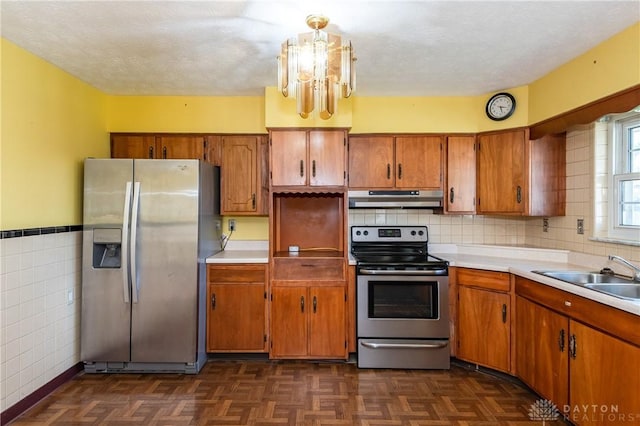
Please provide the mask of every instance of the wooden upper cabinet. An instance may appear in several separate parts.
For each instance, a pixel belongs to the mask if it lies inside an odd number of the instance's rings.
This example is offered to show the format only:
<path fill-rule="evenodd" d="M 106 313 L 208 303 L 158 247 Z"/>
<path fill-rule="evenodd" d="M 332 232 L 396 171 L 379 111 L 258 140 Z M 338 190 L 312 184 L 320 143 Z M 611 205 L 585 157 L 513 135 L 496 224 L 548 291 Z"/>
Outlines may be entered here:
<path fill-rule="evenodd" d="M 479 138 L 477 190 L 478 198 L 477 212 L 482 213 L 520 214 L 525 213 L 526 196 L 525 175 L 528 171 L 525 167 L 525 130 L 520 130 L 481 135 Z"/>
<path fill-rule="evenodd" d="M 495 132 L 480 135 L 477 154 L 477 194 L 478 200 L 476 208 L 478 213 L 536 216 L 561 216 L 565 214 L 565 190 L 566 168 L 565 154 L 566 144 L 565 135 L 548 135 L 536 140 L 529 140 L 527 128 Z"/>
<path fill-rule="evenodd" d="M 395 166 L 394 137 L 390 136 L 351 136 L 349 140 L 349 188 L 392 188 L 395 184 Z"/>
<path fill-rule="evenodd" d="M 476 145 L 475 136 L 451 136 L 447 138 L 446 151 L 446 171 L 445 213 L 463 213 L 470 214 L 475 213 L 476 183 Z"/>
<path fill-rule="evenodd" d="M 115 134 L 111 134 L 111 158 L 122 158 L 143 159 L 154 158 L 156 138 L 154 135 L 137 135 Z"/>
<path fill-rule="evenodd" d="M 340 130 L 272 130 L 270 134 L 270 154 L 271 186 L 282 186 L 344 186 L 346 173 L 346 131 Z"/>
<path fill-rule="evenodd" d="M 266 137 L 259 135 L 231 135 L 222 137 L 221 199 L 222 214 L 250 214 L 263 215 L 267 214 L 266 204 L 266 174 L 264 161 L 266 154 Z"/>
<path fill-rule="evenodd" d="M 204 160 L 205 147 L 206 145 L 204 136 L 195 136 L 187 135 L 183 136 L 160 136 L 157 140 L 158 151 L 155 158 L 170 159 L 199 159 Z"/>
<path fill-rule="evenodd" d="M 442 189 L 442 136 L 397 136 L 381 135 L 379 136 L 351 136 L 349 142 L 349 188 L 384 189 L 390 188 L 405 189 Z"/>
<path fill-rule="evenodd" d="M 396 155 L 396 187 L 403 189 L 419 188 L 420 189 L 442 189 L 442 137 L 438 136 L 410 136 L 408 137 L 396 137 L 395 145 Z"/>
<path fill-rule="evenodd" d="M 193 135 L 172 135 L 142 134 L 111 134 L 111 158 L 118 158 L 151 159 L 197 159 L 206 160 L 207 145 L 205 136 Z"/>

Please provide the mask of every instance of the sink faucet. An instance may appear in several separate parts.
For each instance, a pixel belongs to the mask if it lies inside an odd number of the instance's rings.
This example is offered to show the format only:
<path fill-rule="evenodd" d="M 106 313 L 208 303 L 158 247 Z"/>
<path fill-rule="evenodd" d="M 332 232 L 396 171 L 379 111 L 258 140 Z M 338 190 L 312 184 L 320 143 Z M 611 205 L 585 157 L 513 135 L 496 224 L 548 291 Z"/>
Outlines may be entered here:
<path fill-rule="evenodd" d="M 636 281 L 640 282 L 640 267 L 634 265 L 620 256 L 613 255 L 609 255 L 608 258 L 613 261 L 617 261 L 628 267 L 634 271 L 633 277 L 634 281 Z"/>

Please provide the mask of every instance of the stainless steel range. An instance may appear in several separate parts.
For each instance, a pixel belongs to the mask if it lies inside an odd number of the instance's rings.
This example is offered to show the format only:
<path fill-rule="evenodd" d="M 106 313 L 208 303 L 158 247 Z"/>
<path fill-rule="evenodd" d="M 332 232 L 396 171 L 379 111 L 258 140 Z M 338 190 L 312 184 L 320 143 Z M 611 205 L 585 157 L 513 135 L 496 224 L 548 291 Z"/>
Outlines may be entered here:
<path fill-rule="evenodd" d="M 351 231 L 351 252 L 357 261 L 356 289 L 357 295 L 356 307 L 357 315 L 357 361 L 360 368 L 391 368 L 448 369 L 450 364 L 448 295 L 448 262 L 428 254 L 428 230 L 426 226 L 352 226 Z"/>

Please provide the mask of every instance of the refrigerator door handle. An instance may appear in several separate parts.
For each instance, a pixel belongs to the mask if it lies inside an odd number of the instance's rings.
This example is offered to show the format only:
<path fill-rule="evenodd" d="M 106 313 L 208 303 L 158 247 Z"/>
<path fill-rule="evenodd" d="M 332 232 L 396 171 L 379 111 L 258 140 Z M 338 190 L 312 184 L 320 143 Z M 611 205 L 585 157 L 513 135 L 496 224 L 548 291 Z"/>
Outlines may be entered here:
<path fill-rule="evenodd" d="M 132 287 L 133 303 L 138 303 L 139 289 L 139 285 L 137 277 L 136 246 L 137 233 L 140 192 L 140 182 L 134 182 L 132 214 L 131 219 L 131 242 L 130 257 L 131 273 Z"/>
<path fill-rule="evenodd" d="M 131 197 L 132 183 L 127 181 L 125 191 L 125 196 L 123 213 L 122 232 L 122 240 L 121 247 L 123 263 L 121 268 L 122 276 L 124 299 L 124 303 L 130 303 L 129 288 L 129 269 L 127 260 L 128 256 L 128 246 L 129 224 L 130 205 Z"/>

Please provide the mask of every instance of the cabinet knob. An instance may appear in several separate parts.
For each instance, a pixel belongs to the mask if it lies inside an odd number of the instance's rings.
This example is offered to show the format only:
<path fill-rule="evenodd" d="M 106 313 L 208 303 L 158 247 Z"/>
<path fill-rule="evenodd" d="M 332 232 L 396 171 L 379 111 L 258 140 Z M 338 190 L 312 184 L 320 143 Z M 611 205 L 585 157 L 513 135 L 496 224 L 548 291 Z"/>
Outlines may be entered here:
<path fill-rule="evenodd" d="M 316 178 L 316 161 L 314 160 L 312 160 L 312 177 Z"/>
<path fill-rule="evenodd" d="M 254 192 L 252 195 L 252 209 L 255 209 L 256 207 L 256 195 Z"/>
<path fill-rule="evenodd" d="M 148 157 L 149 159 L 153 159 L 154 157 L 154 147 L 152 146 L 150 146 L 148 152 Z"/>
<path fill-rule="evenodd" d="M 454 189 L 452 186 L 450 189 L 450 203 L 453 203 L 454 201 Z"/>
<path fill-rule="evenodd" d="M 521 203 L 522 199 L 522 191 L 521 186 L 518 186 L 517 189 L 517 203 Z"/>
<path fill-rule="evenodd" d="M 214 292 L 211 297 L 211 309 L 214 310 L 215 310 L 216 306 L 216 296 Z"/>
<path fill-rule="evenodd" d="M 300 160 L 300 177 L 303 177 L 304 175 L 304 164 L 303 160 Z"/>
<path fill-rule="evenodd" d="M 305 305 L 304 296 L 301 296 L 300 301 L 301 308 L 301 312 L 304 313 L 304 307 Z"/>
<path fill-rule="evenodd" d="M 402 164 L 398 164 L 398 179 L 402 179 Z"/>
<path fill-rule="evenodd" d="M 389 163 L 387 163 L 387 179 L 390 179 L 391 177 L 391 168 Z"/>
<path fill-rule="evenodd" d="M 315 295 L 313 298 L 313 313 L 315 314 L 317 311 L 317 298 Z"/>
<path fill-rule="evenodd" d="M 560 352 L 564 352 L 565 344 L 565 331 L 566 330 L 562 329 L 560 331 L 558 340 Z"/>
<path fill-rule="evenodd" d="M 506 304 L 503 304 L 502 307 L 502 322 L 505 323 L 507 322 L 507 308 Z"/>

